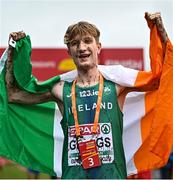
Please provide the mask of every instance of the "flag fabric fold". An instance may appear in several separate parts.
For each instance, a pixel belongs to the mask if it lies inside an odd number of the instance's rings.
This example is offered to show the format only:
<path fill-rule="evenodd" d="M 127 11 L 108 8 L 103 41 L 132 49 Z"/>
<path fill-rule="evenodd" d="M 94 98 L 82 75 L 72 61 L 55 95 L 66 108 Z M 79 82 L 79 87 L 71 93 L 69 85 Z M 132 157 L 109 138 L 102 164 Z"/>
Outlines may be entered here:
<path fill-rule="evenodd" d="M 119 65 L 115 66 L 106 66 L 100 65 L 99 69 L 105 78 L 123 86 L 138 88 L 141 92 L 130 93 L 126 99 L 124 109 L 124 125 L 123 138 L 128 174 L 136 173 L 145 170 L 163 166 L 167 161 L 172 145 L 172 140 L 173 126 L 171 117 L 172 105 L 172 100 L 171 96 L 172 88 L 171 84 L 173 69 L 171 60 L 173 56 L 173 48 L 169 40 L 167 43 L 166 53 L 163 61 L 163 52 L 162 45 L 156 28 L 154 25 L 151 29 L 150 40 L 150 48 L 151 72 L 133 70 Z M 63 135 L 61 128 L 60 123 L 62 117 L 57 106 L 54 102 L 46 103 L 35 105 L 21 105 L 13 103 L 8 103 L 7 94 L 5 84 L 5 62 L 7 58 L 7 50 L 3 55 L 0 61 L 0 129 L 1 134 L 0 139 L 0 155 L 6 157 L 19 163 L 24 166 L 53 175 L 61 176 L 61 170 Z M 14 76 L 20 88 L 33 93 L 43 93 L 51 90 L 53 85 L 61 80 L 72 81 L 77 75 L 76 71 L 69 72 L 52 78 L 45 82 L 39 83 L 35 77 L 31 75 L 32 69 L 30 56 L 31 54 L 31 44 L 29 36 L 17 41 L 13 54 L 14 68 Z M 155 89 L 159 86 L 158 90 Z M 168 114 L 165 113 L 169 110 Z"/>
<path fill-rule="evenodd" d="M 161 157 L 167 157 L 169 152 L 169 149 L 171 149 L 172 143 L 169 144 L 164 141 L 167 140 L 173 142 L 173 133 L 172 135 L 173 129 L 173 123 L 172 116 L 173 108 L 172 104 L 173 100 L 173 96 L 171 94 L 173 91 L 173 87 L 172 83 L 173 77 L 173 47 L 170 41 L 167 44 L 166 53 L 163 68 L 163 72 L 161 76 L 159 89 L 158 90 L 158 95 L 156 104 L 155 109 L 155 117 L 154 117 L 151 129 L 151 150 Z M 158 125 L 162 123 L 162 126 Z M 167 160 L 166 158 L 165 161 Z"/>

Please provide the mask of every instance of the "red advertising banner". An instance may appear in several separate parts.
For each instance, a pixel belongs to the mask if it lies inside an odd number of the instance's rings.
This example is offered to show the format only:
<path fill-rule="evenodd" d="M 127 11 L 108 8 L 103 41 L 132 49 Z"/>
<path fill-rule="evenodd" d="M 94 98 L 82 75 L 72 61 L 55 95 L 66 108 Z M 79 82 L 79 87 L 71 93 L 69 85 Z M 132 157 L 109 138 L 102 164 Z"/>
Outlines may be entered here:
<path fill-rule="evenodd" d="M 111 65 L 120 64 L 126 67 L 132 68 L 135 69 L 141 70 L 145 67 L 144 66 L 143 49 L 141 48 L 104 48 L 101 52 L 100 56 L 101 56 L 100 60 L 100 64 Z"/>
<path fill-rule="evenodd" d="M 36 76 L 39 81 L 42 81 L 52 77 L 59 74 L 75 69 L 75 66 L 72 59 L 69 56 L 66 49 L 64 48 L 33 48 L 32 51 L 31 60 L 32 58 L 33 72 L 34 76 Z M 143 52 L 143 48 L 103 48 L 101 51 L 99 58 L 100 58 L 100 64 L 112 65 L 113 64 L 121 64 L 124 66 L 129 67 L 135 69 L 142 70 L 144 66 Z M 0 48 L 0 56 L 3 52 L 5 48 Z"/>

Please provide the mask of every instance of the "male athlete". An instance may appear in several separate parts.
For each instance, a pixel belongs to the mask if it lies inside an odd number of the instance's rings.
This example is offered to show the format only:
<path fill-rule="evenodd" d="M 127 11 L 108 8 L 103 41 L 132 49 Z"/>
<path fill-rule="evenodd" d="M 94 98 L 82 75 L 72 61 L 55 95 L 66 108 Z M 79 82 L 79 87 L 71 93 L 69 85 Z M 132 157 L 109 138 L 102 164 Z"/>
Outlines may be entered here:
<path fill-rule="evenodd" d="M 100 32 L 96 26 L 87 22 L 82 21 L 68 27 L 64 37 L 64 41 L 67 46 L 68 52 L 74 61 L 78 72 L 76 79 L 71 83 L 62 81 L 55 84 L 50 92 L 42 94 L 33 94 L 21 90 L 13 83 L 12 65 L 12 61 L 8 60 L 7 65 L 6 81 L 8 93 L 9 102 L 14 102 L 26 104 L 34 104 L 52 101 L 56 101 L 63 116 L 61 123 L 64 134 L 63 158 L 62 163 L 62 178 L 69 179 L 73 178 L 78 179 L 125 179 L 127 176 L 125 158 L 122 141 L 123 119 L 122 109 L 127 93 L 139 89 L 126 88 L 105 79 L 98 70 L 98 56 L 101 50 L 101 44 L 99 40 Z M 167 39 L 167 35 L 161 20 L 160 12 L 152 14 L 146 13 L 146 18 L 150 24 L 155 23 L 160 34 L 164 46 Z M 10 36 L 16 41 L 26 36 L 23 32 L 11 33 Z M 12 53 L 12 47 L 9 47 L 9 57 Z M 102 145 L 104 141 L 104 146 Z"/>

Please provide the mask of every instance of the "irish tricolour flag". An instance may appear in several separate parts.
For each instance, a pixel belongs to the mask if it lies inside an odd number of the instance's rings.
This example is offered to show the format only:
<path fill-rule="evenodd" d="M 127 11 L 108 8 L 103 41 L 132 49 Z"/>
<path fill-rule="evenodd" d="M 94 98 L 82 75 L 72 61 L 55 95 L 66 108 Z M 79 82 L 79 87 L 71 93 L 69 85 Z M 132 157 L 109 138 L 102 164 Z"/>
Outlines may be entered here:
<path fill-rule="evenodd" d="M 172 115 L 173 111 L 173 95 L 172 97 L 173 87 L 172 83 L 173 75 L 173 48 L 169 40 L 167 43 L 166 54 L 163 56 L 162 46 L 155 26 L 151 28 L 150 43 L 151 72 L 146 72 L 128 69 L 121 66 L 99 66 L 99 69 L 105 78 L 124 86 L 137 88 L 142 92 L 136 92 L 130 93 L 126 99 L 124 110 L 124 127 L 123 136 L 128 174 L 136 173 L 145 170 L 159 167 L 164 165 L 167 161 L 171 149 L 173 138 L 173 119 Z M 34 105 L 23 105 L 12 103 L 8 103 L 7 94 L 5 84 L 5 62 L 7 59 L 7 49 L 2 56 L 0 62 L 0 155 L 12 160 L 24 166 L 53 175 L 61 176 L 61 163 L 62 157 L 63 135 L 60 123 L 62 117 L 58 109 L 57 105 L 53 102 Z M 31 45 L 29 35 L 16 43 L 13 56 L 14 68 L 14 75 L 17 82 L 21 88 L 29 92 L 40 93 L 50 90 L 53 84 L 61 80 L 72 81 L 76 76 L 76 70 L 53 78 L 43 83 L 39 83 L 36 78 L 31 75 L 32 68 L 30 62 Z"/>

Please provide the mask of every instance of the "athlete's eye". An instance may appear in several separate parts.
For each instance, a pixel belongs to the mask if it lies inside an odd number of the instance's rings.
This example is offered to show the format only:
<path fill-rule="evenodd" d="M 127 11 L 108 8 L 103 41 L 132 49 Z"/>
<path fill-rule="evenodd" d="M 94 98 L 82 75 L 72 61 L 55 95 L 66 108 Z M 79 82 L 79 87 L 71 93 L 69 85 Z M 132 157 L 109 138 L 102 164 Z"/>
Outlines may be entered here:
<path fill-rule="evenodd" d="M 84 43 L 89 44 L 93 42 L 93 39 L 89 37 L 87 37 L 84 39 Z"/>
<path fill-rule="evenodd" d="M 70 42 L 71 47 L 72 46 L 76 46 L 78 43 L 78 41 L 74 40 Z"/>

